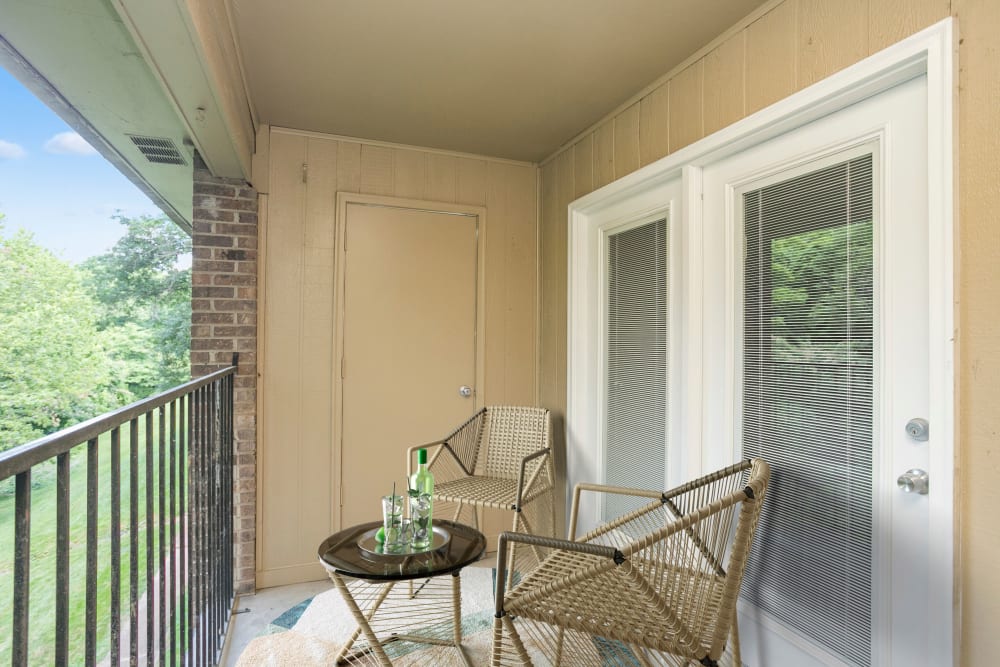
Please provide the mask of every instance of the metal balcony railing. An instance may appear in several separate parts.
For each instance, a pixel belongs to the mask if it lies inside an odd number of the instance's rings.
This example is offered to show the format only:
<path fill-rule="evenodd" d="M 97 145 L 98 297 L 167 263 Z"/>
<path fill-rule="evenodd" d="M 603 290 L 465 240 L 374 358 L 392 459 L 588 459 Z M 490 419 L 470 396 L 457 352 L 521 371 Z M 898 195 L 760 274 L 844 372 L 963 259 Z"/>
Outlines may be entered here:
<path fill-rule="evenodd" d="M 29 640 L 29 620 L 54 624 L 52 655 L 57 666 L 75 663 L 120 665 L 209 665 L 218 662 L 234 600 L 233 565 L 233 384 L 237 360 L 234 354 L 233 366 L 0 454 L 0 483 L 14 477 L 13 600 L 0 600 L 0 607 L 12 604 L 11 663 L 16 667 L 36 663 L 38 649 Z M 53 611 L 32 609 L 31 542 L 39 533 L 32 530 L 32 473 L 55 462 L 55 590 Z M 71 457 L 75 470 L 83 466 L 85 452 L 85 544 L 71 542 L 71 519 L 82 520 L 81 492 L 76 488 L 77 502 L 71 506 Z M 71 607 L 79 608 L 81 587 L 85 596 L 85 615 L 71 627 Z M 85 582 L 71 584 L 71 568 L 77 571 L 84 560 Z M 127 439 L 126 465 L 127 496 L 123 491 L 123 439 Z M 110 565 L 106 582 L 99 577 L 99 556 L 103 574 Z M 110 465 L 100 461 L 99 452 L 110 459 Z"/>

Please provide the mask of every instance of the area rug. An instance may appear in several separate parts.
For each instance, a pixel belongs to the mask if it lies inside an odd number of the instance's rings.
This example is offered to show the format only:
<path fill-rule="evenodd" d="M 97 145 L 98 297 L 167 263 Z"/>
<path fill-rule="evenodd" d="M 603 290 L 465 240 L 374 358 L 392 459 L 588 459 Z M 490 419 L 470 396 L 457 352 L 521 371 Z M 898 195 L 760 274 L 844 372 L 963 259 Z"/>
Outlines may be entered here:
<path fill-rule="evenodd" d="M 252 640 L 240 656 L 236 667 L 290 666 L 303 667 L 332 665 L 334 656 L 357 627 L 340 594 L 331 584 L 330 590 L 297 604 L 274 619 L 264 634 Z M 492 568 L 468 567 L 461 574 L 463 646 L 473 665 L 489 665 L 492 638 L 494 574 Z M 406 654 L 391 655 L 394 664 L 462 664 L 455 648 L 407 644 Z"/>

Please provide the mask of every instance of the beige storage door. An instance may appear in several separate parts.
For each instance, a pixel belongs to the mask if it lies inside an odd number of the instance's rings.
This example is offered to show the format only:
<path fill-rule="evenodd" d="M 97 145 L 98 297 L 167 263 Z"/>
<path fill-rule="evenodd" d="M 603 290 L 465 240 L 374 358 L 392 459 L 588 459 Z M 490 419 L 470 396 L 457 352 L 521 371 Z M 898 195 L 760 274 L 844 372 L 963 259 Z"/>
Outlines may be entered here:
<path fill-rule="evenodd" d="M 473 413 L 476 399 L 460 394 L 463 385 L 475 389 L 476 359 L 478 216 L 384 205 L 348 202 L 344 208 L 343 245 L 343 293 L 341 393 L 342 409 L 341 447 L 341 528 L 381 517 L 379 497 L 390 492 L 395 481 L 399 490 L 405 488 L 407 447 L 441 438 Z"/>

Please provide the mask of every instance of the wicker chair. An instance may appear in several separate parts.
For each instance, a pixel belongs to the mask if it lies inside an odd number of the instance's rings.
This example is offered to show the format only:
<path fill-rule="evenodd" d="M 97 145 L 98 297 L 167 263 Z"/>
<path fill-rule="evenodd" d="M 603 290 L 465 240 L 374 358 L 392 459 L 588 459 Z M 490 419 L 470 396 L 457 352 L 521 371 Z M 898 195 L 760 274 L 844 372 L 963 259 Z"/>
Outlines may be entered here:
<path fill-rule="evenodd" d="M 585 484 L 575 487 L 569 534 L 574 537 L 581 490 L 650 498 L 650 502 L 572 541 L 505 532 L 500 538 L 498 562 L 503 562 L 508 544 L 533 544 L 553 549 L 541 565 L 504 595 L 503 569 L 498 570 L 492 665 L 719 665 L 725 652 L 725 662 L 740 666 L 736 603 L 749 550 L 770 475 L 768 463 L 755 458 L 714 473 L 664 493 Z"/>
<path fill-rule="evenodd" d="M 429 468 L 435 479 L 435 516 L 460 521 L 464 510 L 472 515 L 466 520 L 478 528 L 477 508 L 496 508 L 513 512 L 512 525 L 514 531 L 554 536 L 554 469 L 552 460 L 550 417 L 549 411 L 543 408 L 508 406 L 489 406 L 482 409 L 443 440 L 420 446 L 428 449 Z M 534 546 L 509 553 L 508 566 L 523 572 L 537 565 L 545 554 L 541 547 Z M 419 447 L 408 449 L 408 472 L 412 473 L 415 452 Z"/>

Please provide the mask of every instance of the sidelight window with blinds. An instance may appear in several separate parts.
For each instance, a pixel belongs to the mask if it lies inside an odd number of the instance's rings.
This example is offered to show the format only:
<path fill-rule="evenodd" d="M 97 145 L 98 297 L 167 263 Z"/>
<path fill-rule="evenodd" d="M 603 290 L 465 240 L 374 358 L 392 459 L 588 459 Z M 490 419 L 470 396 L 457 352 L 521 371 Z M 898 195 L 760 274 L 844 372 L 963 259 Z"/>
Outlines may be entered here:
<path fill-rule="evenodd" d="M 608 234 L 606 243 L 605 422 L 604 473 L 606 484 L 652 489 L 664 489 L 667 439 L 668 369 L 668 225 L 666 219 L 659 219 Z M 637 507 L 634 500 L 614 495 L 606 497 L 602 512 L 605 521 Z"/>
<path fill-rule="evenodd" d="M 745 600 L 852 665 L 871 664 L 873 542 L 874 254 L 873 158 L 866 154 L 740 194 L 745 245 L 743 279 L 742 441 L 744 456 L 765 458 L 773 466 L 773 476 L 753 553 L 749 561 L 743 591 Z"/>

